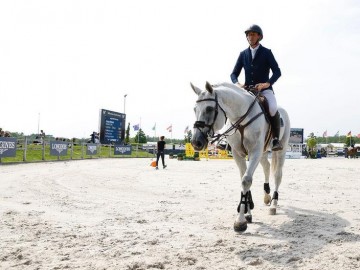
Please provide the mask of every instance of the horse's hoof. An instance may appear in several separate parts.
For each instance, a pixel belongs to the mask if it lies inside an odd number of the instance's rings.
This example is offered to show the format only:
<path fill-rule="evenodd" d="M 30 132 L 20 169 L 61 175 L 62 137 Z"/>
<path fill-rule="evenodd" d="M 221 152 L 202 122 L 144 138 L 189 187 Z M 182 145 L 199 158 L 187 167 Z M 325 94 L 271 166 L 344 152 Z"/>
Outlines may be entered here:
<path fill-rule="evenodd" d="M 269 194 L 265 194 L 264 197 L 264 202 L 267 206 L 268 205 L 271 203 L 271 196 Z"/>
<path fill-rule="evenodd" d="M 235 221 L 234 224 L 234 231 L 237 232 L 242 232 L 246 231 L 247 227 L 247 221 L 243 222 L 241 222 Z"/>
<path fill-rule="evenodd" d="M 245 215 L 245 217 L 248 223 L 252 223 L 252 215 Z"/>
<path fill-rule="evenodd" d="M 272 215 L 276 215 L 276 208 L 275 207 L 271 207 L 270 209 L 269 207 L 269 214 Z"/>

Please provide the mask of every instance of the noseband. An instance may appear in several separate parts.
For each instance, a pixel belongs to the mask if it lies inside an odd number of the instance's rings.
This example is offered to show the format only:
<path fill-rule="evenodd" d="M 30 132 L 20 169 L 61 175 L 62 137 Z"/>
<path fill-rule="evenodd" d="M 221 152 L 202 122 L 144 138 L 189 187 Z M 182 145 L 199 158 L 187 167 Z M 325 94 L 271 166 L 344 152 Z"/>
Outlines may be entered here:
<path fill-rule="evenodd" d="M 220 106 L 218 100 L 216 92 L 215 94 L 215 98 L 208 98 L 195 101 L 198 103 L 205 101 L 214 101 L 215 103 L 215 113 L 214 118 L 212 123 L 210 124 L 205 123 L 205 121 L 197 121 L 195 122 L 193 127 L 198 129 L 199 131 L 207 142 L 208 142 L 208 137 L 213 137 L 215 133 L 214 129 L 214 125 L 218 115 L 219 110 L 217 109 L 219 108 L 222 110 L 225 116 L 225 123 L 227 119 L 227 118 L 226 114 L 222 107 Z M 207 133 L 204 133 L 202 129 L 206 127 L 210 129 L 209 130 Z M 210 131 L 212 131 L 212 135 L 210 135 Z"/>
<path fill-rule="evenodd" d="M 213 127 L 217 117 L 218 113 L 218 106 L 224 112 L 225 118 L 225 123 L 227 119 L 226 114 L 222 107 L 218 104 L 217 94 L 215 93 L 215 99 L 210 98 L 196 101 L 198 103 L 204 101 L 215 101 L 216 104 L 215 109 L 215 114 L 214 119 L 212 124 L 207 124 L 203 121 L 196 121 L 193 128 L 197 128 L 206 141 L 208 143 L 208 136 L 212 139 L 211 143 L 218 141 L 225 137 L 229 135 L 229 133 L 239 131 L 241 135 L 241 147 L 246 154 L 247 152 L 243 144 L 243 135 L 244 129 L 264 113 L 263 110 L 251 118 L 246 124 L 242 124 L 242 123 L 250 113 L 252 109 L 257 101 L 259 93 L 257 90 L 254 94 L 254 100 L 253 100 L 245 114 L 238 119 L 234 124 L 231 124 L 231 127 L 221 134 L 216 135 Z M 204 128 L 205 127 L 209 127 L 209 131 L 205 134 L 200 128 Z M 212 131 L 212 134 L 209 133 Z"/>

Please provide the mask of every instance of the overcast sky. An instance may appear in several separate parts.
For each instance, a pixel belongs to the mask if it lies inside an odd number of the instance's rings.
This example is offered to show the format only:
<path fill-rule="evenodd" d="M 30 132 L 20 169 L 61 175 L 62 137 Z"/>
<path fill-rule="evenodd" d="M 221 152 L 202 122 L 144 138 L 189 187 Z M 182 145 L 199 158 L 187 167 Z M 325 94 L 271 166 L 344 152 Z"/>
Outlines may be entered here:
<path fill-rule="evenodd" d="M 254 23 L 259 24 L 264 32 L 263 46 L 272 49 L 283 74 L 274 86 L 278 103 L 288 111 L 291 119 L 292 127 L 305 129 L 305 136 L 312 132 L 321 137 L 325 130 L 330 137 L 339 131 L 342 136 L 351 130 L 353 135 L 360 134 L 360 85 L 358 80 L 360 73 L 360 0 L 305 0 L 299 1 L 275 0 L 269 1 L 213 0 L 201 1 L 191 0 L 171 1 L 167 0 L 97 1 L 82 0 L 6 1 L 0 0 L 0 128 L 29 134 L 38 132 L 38 128 L 57 137 L 86 137 L 99 126 L 99 109 L 105 109 L 124 113 L 124 95 L 127 93 L 125 111 L 131 126 L 141 123 L 141 127 L 147 135 L 154 136 L 152 128 L 156 124 L 156 136 L 172 137 L 166 128 L 172 124 L 173 128 L 172 138 L 182 138 L 186 125 L 192 127 L 195 120 L 193 110 L 196 97 L 188 83 L 192 82 L 203 89 L 206 81 L 213 83 L 230 81 L 230 75 L 240 51 L 248 46 L 244 33 L 245 28 Z M 239 79 L 243 83 L 243 73 Z M 132 128 L 131 137 L 135 134 Z"/>

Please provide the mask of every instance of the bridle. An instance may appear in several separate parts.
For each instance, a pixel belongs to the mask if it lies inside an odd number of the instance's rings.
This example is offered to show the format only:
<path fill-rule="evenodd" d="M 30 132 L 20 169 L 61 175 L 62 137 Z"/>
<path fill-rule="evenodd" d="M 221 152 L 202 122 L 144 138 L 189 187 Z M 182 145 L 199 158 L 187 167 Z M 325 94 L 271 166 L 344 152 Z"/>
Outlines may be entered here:
<path fill-rule="evenodd" d="M 225 116 L 225 123 L 227 119 L 226 113 L 223 109 L 219 104 L 216 92 L 215 93 L 215 98 L 208 98 L 196 101 L 197 103 L 205 101 L 213 101 L 216 103 L 215 108 L 215 115 L 212 124 L 206 124 L 205 121 L 196 121 L 194 124 L 194 128 L 197 128 L 205 140 L 208 142 L 208 138 L 212 138 L 211 144 L 229 136 L 230 132 L 235 133 L 238 129 L 241 134 L 241 144 L 242 148 L 246 151 L 243 145 L 243 134 L 245 127 L 246 127 L 263 114 L 262 110 L 248 121 L 247 123 L 243 124 L 242 123 L 249 114 L 254 106 L 258 98 L 259 92 L 254 90 L 252 86 L 250 86 L 245 89 L 254 95 L 254 100 L 253 100 L 245 114 L 242 116 L 224 132 L 220 134 L 215 135 L 214 126 L 218 113 L 218 107 L 222 110 Z M 205 127 L 209 127 L 209 131 L 205 134 L 202 129 Z M 209 132 L 212 131 L 212 134 Z"/>
<path fill-rule="evenodd" d="M 208 98 L 200 100 L 197 100 L 196 103 L 198 103 L 206 101 L 214 101 L 215 103 L 215 113 L 213 121 L 211 124 L 206 124 L 205 121 L 197 121 L 195 122 L 193 127 L 199 130 L 200 133 L 206 141 L 208 141 L 208 137 L 213 138 L 214 138 L 215 131 L 214 130 L 214 125 L 216 121 L 219 112 L 219 108 L 221 109 L 225 116 L 225 122 L 226 124 L 227 117 L 226 113 L 222 107 L 220 105 L 218 101 L 217 93 L 215 91 L 215 97 L 213 98 Z M 208 132 L 204 133 L 203 129 L 205 128 L 206 127 L 208 128 Z M 212 135 L 210 135 L 210 130 L 212 133 Z"/>

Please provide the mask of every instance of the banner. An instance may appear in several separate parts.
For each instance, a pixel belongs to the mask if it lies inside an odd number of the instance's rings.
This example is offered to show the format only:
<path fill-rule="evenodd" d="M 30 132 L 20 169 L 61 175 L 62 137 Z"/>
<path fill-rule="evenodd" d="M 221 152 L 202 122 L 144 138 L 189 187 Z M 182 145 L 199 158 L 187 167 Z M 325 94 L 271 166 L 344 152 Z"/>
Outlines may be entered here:
<path fill-rule="evenodd" d="M 50 155 L 55 156 L 66 156 L 67 154 L 68 146 L 68 142 L 60 141 L 50 141 Z"/>
<path fill-rule="evenodd" d="M 87 145 L 86 151 L 86 155 L 96 155 L 97 153 L 97 144 L 93 144 L 89 143 Z"/>
<path fill-rule="evenodd" d="M 130 145 L 114 145 L 114 155 L 131 155 L 132 150 L 132 146 Z"/>
<path fill-rule="evenodd" d="M 16 138 L 8 137 L 0 137 L 0 158 L 7 157 L 15 157 L 16 155 L 16 148 L 17 140 Z"/>

